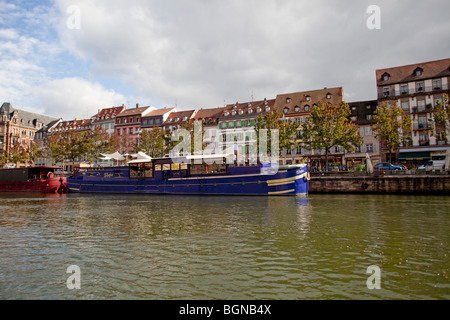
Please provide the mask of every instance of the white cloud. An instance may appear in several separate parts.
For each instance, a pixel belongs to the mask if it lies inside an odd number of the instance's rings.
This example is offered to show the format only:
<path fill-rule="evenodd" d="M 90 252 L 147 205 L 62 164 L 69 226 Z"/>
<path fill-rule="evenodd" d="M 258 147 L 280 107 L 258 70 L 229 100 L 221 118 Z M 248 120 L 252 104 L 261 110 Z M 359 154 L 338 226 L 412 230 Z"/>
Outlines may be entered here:
<path fill-rule="evenodd" d="M 64 45 L 77 55 L 92 62 L 92 72 L 103 76 L 120 78 L 126 84 L 136 89 L 136 94 L 170 104 L 177 100 L 182 106 L 189 107 L 221 105 L 225 99 L 230 103 L 237 100 L 248 101 L 253 91 L 255 98 L 273 97 L 278 93 L 344 85 L 344 92 L 349 91 L 348 96 L 363 100 L 375 98 L 374 77 L 375 70 L 383 63 L 398 65 L 409 58 L 418 62 L 448 56 L 449 45 L 429 35 L 419 44 L 412 44 L 413 47 L 438 44 L 439 50 L 448 50 L 439 55 L 422 54 L 423 48 L 418 51 L 412 51 L 406 46 L 399 46 L 405 34 L 418 29 L 424 29 L 444 25 L 446 21 L 439 4 L 393 3 L 389 1 L 380 1 L 382 12 L 382 31 L 369 31 L 366 26 L 368 1 L 349 1 L 344 4 L 331 1 L 266 0 L 228 1 L 203 0 L 180 1 L 160 0 L 148 1 L 134 0 L 125 2 L 116 0 L 98 1 L 78 0 L 77 4 L 81 10 L 81 30 L 67 30 L 62 19 L 59 32 Z M 75 2 L 71 0 L 56 0 L 62 13 Z M 427 27 L 410 23 L 411 19 L 420 17 L 423 22 L 429 17 Z M 408 7 L 408 20 L 403 20 L 404 6 Z M 442 16 L 442 20 L 430 19 L 436 15 Z M 440 35 L 444 36 L 446 31 L 440 30 Z"/>
<path fill-rule="evenodd" d="M 227 103 L 250 101 L 252 94 L 255 99 L 272 98 L 279 93 L 316 89 L 324 87 L 343 86 L 345 96 L 353 101 L 375 99 L 375 69 L 449 57 L 450 45 L 446 39 L 450 23 L 446 16 L 450 3 L 436 0 L 420 3 L 409 0 L 396 1 L 378 0 L 381 10 L 381 30 L 371 31 L 366 28 L 368 0 L 351 0 L 344 3 L 328 0 L 307 1 L 293 0 L 194 0 L 186 1 L 164 0 L 54 0 L 55 8 L 38 5 L 32 8 L 25 8 L 0 2 L 0 35 L 0 96 L 4 99 L 18 99 L 23 104 L 35 104 L 48 111 L 57 112 L 56 105 L 64 106 L 64 116 L 86 117 L 86 107 L 81 107 L 76 115 L 73 108 L 77 97 L 63 88 L 66 83 L 86 91 L 86 99 L 81 97 L 78 106 L 96 104 L 92 99 L 100 99 L 97 104 L 119 102 L 160 106 L 178 104 L 179 108 L 213 107 Z M 79 6 L 81 29 L 69 29 L 66 24 L 71 15 L 66 10 L 71 6 Z M 60 97 L 52 88 L 63 90 L 71 99 Z M 96 112 L 98 108 L 88 107 Z"/>
<path fill-rule="evenodd" d="M 35 89 L 34 95 L 40 99 L 42 108 L 44 113 L 53 116 L 69 120 L 76 118 L 89 118 L 96 113 L 100 109 L 122 105 L 125 99 L 122 95 L 112 90 L 107 90 L 100 84 L 96 82 L 92 82 L 79 78 L 65 78 L 51 81 L 40 86 Z"/>

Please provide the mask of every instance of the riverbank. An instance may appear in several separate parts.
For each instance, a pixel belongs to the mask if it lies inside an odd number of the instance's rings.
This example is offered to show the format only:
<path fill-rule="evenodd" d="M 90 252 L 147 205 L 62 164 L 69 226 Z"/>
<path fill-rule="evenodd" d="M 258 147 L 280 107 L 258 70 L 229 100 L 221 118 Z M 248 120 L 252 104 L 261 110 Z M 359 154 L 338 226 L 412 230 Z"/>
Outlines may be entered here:
<path fill-rule="evenodd" d="M 395 172 L 386 172 L 380 175 L 369 175 L 365 173 L 349 173 L 345 172 L 317 173 L 311 174 L 310 187 L 309 191 L 311 194 L 318 193 L 348 193 L 361 194 L 365 193 L 370 194 L 405 194 L 450 195 L 450 174 L 447 172 L 412 172 L 399 171 Z"/>

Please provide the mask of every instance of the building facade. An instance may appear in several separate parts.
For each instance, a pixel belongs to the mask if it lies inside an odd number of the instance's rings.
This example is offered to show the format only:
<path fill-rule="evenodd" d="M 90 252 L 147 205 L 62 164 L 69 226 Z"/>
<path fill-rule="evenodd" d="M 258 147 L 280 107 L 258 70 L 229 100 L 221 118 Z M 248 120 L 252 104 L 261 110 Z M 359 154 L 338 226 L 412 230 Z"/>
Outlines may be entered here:
<path fill-rule="evenodd" d="M 115 120 L 116 116 L 126 109 L 126 105 L 123 105 L 119 107 L 106 108 L 101 110 L 95 115 L 91 118 L 92 122 L 92 130 L 94 131 L 98 126 L 104 130 L 111 136 L 115 133 Z"/>
<path fill-rule="evenodd" d="M 379 140 L 375 137 L 375 133 L 372 128 L 373 121 L 373 117 L 378 105 L 378 100 L 371 100 L 369 101 L 364 101 L 348 103 L 351 111 L 350 119 L 351 119 L 353 123 L 357 124 L 359 129 L 359 134 L 363 139 L 363 143 L 356 151 L 347 153 L 345 155 L 345 160 L 347 168 L 350 170 L 356 169 L 358 165 L 364 165 L 366 162 L 366 155 L 369 155 L 372 165 L 381 162 L 380 145 Z"/>
<path fill-rule="evenodd" d="M 343 96 L 343 87 L 337 87 L 333 88 L 327 88 L 315 90 L 291 93 L 277 95 L 274 108 L 283 115 L 283 119 L 290 121 L 296 121 L 300 126 L 299 131 L 301 131 L 301 126 L 310 115 L 311 110 L 318 105 L 319 102 L 330 103 L 334 105 L 338 105 L 344 101 Z M 322 170 L 325 168 L 326 156 L 324 150 L 310 150 L 298 139 L 298 149 L 284 150 L 284 154 L 280 157 L 280 164 L 292 164 L 306 162 L 315 170 Z M 338 147 L 331 149 L 328 158 L 328 163 L 341 167 L 344 163 L 344 151 L 342 147 Z"/>
<path fill-rule="evenodd" d="M 22 110 L 16 109 L 9 103 L 5 101 L 0 109 L 0 152 L 8 155 L 16 142 L 20 143 L 24 149 L 28 149 L 34 141 L 37 132 L 49 124 L 59 119 L 37 114 Z"/>
<path fill-rule="evenodd" d="M 150 106 L 144 107 L 140 107 L 136 104 L 136 108 L 126 109 L 116 116 L 115 121 L 115 131 L 117 135 L 121 137 L 119 151 L 122 153 L 128 153 L 133 151 L 134 145 L 139 143 L 139 138 L 141 130 L 142 118 L 154 110 L 156 109 Z"/>
<path fill-rule="evenodd" d="M 376 70 L 378 97 L 379 103 L 388 103 L 391 105 L 396 104 L 402 108 L 411 118 L 413 126 L 413 130 L 409 140 L 410 146 L 402 146 L 396 156 L 396 162 L 403 162 L 410 166 L 417 166 L 427 160 L 434 159 L 440 159 L 445 156 L 445 152 L 450 148 L 449 141 L 444 136 L 440 130 L 434 126 L 433 108 L 437 106 L 438 103 L 442 103 L 445 95 L 450 93 L 449 87 L 450 81 L 450 59 L 443 59 L 434 61 Z M 383 156 L 383 160 L 387 160 L 385 153 L 382 149 Z"/>

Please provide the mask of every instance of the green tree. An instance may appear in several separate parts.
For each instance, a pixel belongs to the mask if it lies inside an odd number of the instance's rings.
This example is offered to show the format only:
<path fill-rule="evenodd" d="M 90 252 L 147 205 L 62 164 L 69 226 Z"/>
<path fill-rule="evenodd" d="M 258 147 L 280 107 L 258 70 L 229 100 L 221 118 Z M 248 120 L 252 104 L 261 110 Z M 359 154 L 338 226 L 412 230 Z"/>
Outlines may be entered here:
<path fill-rule="evenodd" d="M 280 156 L 284 150 L 289 150 L 293 148 L 298 146 L 297 138 L 297 134 L 299 125 L 296 121 L 292 121 L 289 119 L 283 119 L 283 115 L 279 112 L 275 110 L 272 110 L 264 116 L 262 115 L 258 116 L 255 125 L 255 129 L 257 137 L 258 143 L 259 145 L 260 133 L 261 129 L 267 129 L 267 141 L 271 141 L 272 137 L 272 130 L 278 130 L 279 140 L 279 150 Z M 271 153 L 271 143 L 268 143 L 267 148 L 268 153 Z"/>
<path fill-rule="evenodd" d="M 34 164 L 34 162 L 37 160 L 35 159 L 42 158 L 44 154 L 44 152 L 43 147 L 41 142 L 31 142 L 31 143 L 26 152 L 27 152 L 28 158 L 29 161 Z"/>
<path fill-rule="evenodd" d="M 140 135 L 139 143 L 135 147 L 135 152 L 139 152 L 139 151 L 143 152 L 149 156 L 153 158 L 158 158 L 163 157 L 165 153 L 165 149 L 164 142 L 165 133 L 161 127 L 156 127 L 151 130 L 143 130 Z"/>
<path fill-rule="evenodd" d="M 59 162 L 65 160 L 69 160 L 73 163 L 78 160 L 84 159 L 90 150 L 91 142 L 89 139 L 89 133 L 87 132 L 65 131 L 61 133 L 56 133 L 48 136 L 45 145 L 49 155 L 55 162 Z"/>
<path fill-rule="evenodd" d="M 372 127 L 376 137 L 387 147 L 389 155 L 389 162 L 391 165 L 392 159 L 392 154 L 402 145 L 406 146 L 411 144 L 410 135 L 412 131 L 412 122 L 410 116 L 405 113 L 396 103 L 392 106 L 391 106 L 386 102 L 379 106 L 378 107 L 374 114 Z"/>
<path fill-rule="evenodd" d="M 338 146 L 342 147 L 347 151 L 353 151 L 362 144 L 363 140 L 359 134 L 358 126 L 349 119 L 351 112 L 349 105 L 343 102 L 338 105 L 334 105 L 330 102 L 325 103 L 321 101 L 312 110 L 307 120 L 303 123 L 301 137 L 306 149 L 324 149 L 326 157 L 326 170 L 328 170 L 328 157 L 331 149 Z"/>
<path fill-rule="evenodd" d="M 112 153 L 116 151 L 118 147 L 118 140 L 116 135 L 110 136 L 105 129 L 98 126 L 93 130 L 89 132 L 85 132 L 84 135 L 86 135 L 86 144 L 87 152 L 86 156 L 90 161 L 92 163 L 100 158 L 101 154 L 106 153 Z"/>
<path fill-rule="evenodd" d="M 27 150 L 20 142 L 16 141 L 10 150 L 10 153 L 7 158 L 7 161 L 10 162 L 17 164 L 20 163 L 25 163 L 28 159 L 28 155 Z"/>
<path fill-rule="evenodd" d="M 436 134 L 440 134 L 443 139 L 447 141 L 447 132 L 450 127 L 450 118 L 449 99 L 449 95 L 445 94 L 443 102 L 438 102 L 432 111 L 434 120 L 434 129 L 436 130 Z"/>

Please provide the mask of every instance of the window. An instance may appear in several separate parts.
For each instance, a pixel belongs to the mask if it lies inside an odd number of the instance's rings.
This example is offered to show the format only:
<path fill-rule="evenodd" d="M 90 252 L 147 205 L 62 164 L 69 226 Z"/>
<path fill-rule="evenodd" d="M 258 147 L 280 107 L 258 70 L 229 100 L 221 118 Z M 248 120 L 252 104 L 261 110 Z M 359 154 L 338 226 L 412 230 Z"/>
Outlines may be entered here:
<path fill-rule="evenodd" d="M 288 97 L 286 100 L 286 102 L 288 105 L 291 101 L 291 98 Z"/>
<path fill-rule="evenodd" d="M 270 107 L 268 106 L 266 106 L 265 111 L 268 112 L 270 111 Z"/>
<path fill-rule="evenodd" d="M 367 144 L 366 147 L 366 152 L 370 152 L 368 153 L 374 152 L 373 144 Z"/>
<path fill-rule="evenodd" d="M 433 82 L 433 89 L 436 90 L 441 90 L 441 79 L 434 79 Z"/>
<path fill-rule="evenodd" d="M 331 93 L 327 93 L 326 97 L 327 99 L 331 99 L 331 95 L 332 97 Z"/>
<path fill-rule="evenodd" d="M 438 104 L 442 104 L 442 98 L 440 97 L 435 97 L 434 100 L 434 106 L 437 106 Z"/>
<path fill-rule="evenodd" d="M 287 107 L 285 107 L 284 110 L 284 114 L 287 114 L 289 112 L 289 108 Z"/>
<path fill-rule="evenodd" d="M 133 134 L 133 128 L 129 128 L 129 134 Z"/>
<path fill-rule="evenodd" d="M 401 106 L 402 110 L 407 111 L 411 110 L 410 109 L 410 107 L 409 100 L 402 100 L 401 102 Z"/>
<path fill-rule="evenodd" d="M 299 106 L 295 106 L 294 110 L 296 111 L 294 112 L 299 112 L 300 109 Z"/>
<path fill-rule="evenodd" d="M 309 95 L 308 94 L 305 98 L 306 101 L 310 101 L 310 99 L 311 99 Z"/>
<path fill-rule="evenodd" d="M 423 73 L 423 69 L 419 68 L 417 68 L 416 70 L 415 68 L 414 74 L 416 77 L 421 76 Z"/>
<path fill-rule="evenodd" d="M 402 84 L 400 87 L 401 94 L 407 94 L 408 92 L 408 85 L 406 84 Z"/>
<path fill-rule="evenodd" d="M 351 118 L 352 122 L 356 122 L 357 121 L 357 117 L 356 116 L 352 116 Z"/>
<path fill-rule="evenodd" d="M 382 80 L 384 81 L 388 81 L 390 79 L 390 75 L 388 73 L 384 73 L 382 76 Z"/>
<path fill-rule="evenodd" d="M 366 120 L 371 121 L 373 119 L 373 115 L 372 114 L 368 114 L 367 116 L 366 114 Z"/>
<path fill-rule="evenodd" d="M 309 105 L 305 105 L 304 109 L 305 111 L 309 111 L 310 107 Z"/>
<path fill-rule="evenodd" d="M 369 127 L 365 127 L 365 135 L 367 136 L 371 136 L 372 134 L 372 129 L 369 125 Z"/>
<path fill-rule="evenodd" d="M 390 87 L 384 87 L 383 89 L 383 93 L 384 97 L 389 97 L 390 95 Z"/>
<path fill-rule="evenodd" d="M 425 104 L 425 100 L 423 99 L 418 99 L 417 102 L 417 106 L 418 112 L 422 112 L 425 111 L 426 107 Z"/>
<path fill-rule="evenodd" d="M 416 91 L 419 92 L 423 92 L 424 90 L 424 82 L 417 82 L 416 85 Z"/>

